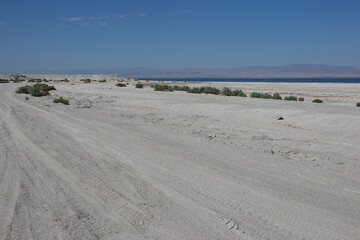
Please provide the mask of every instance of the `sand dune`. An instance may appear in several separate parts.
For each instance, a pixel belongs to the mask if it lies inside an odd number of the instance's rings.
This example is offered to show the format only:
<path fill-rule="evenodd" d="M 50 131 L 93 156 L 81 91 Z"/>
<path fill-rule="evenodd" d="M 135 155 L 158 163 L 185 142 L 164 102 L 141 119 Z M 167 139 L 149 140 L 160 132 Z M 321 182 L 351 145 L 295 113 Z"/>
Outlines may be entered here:
<path fill-rule="evenodd" d="M 351 104 L 318 104 L 220 96 L 188 94 L 183 92 L 155 92 L 150 89 L 118 88 L 112 83 L 75 84 L 57 83 L 50 97 L 35 98 L 13 93 L 20 84 L 0 84 L 0 239 L 244 239 L 360 239 L 360 173 L 359 169 L 360 143 L 360 109 Z M 70 100 L 70 105 L 54 104 L 51 100 L 60 95 Z M 345 85 L 337 85 L 344 95 L 355 97 Z M 83 101 L 91 102 L 91 108 L 83 108 Z M 293 84 L 294 88 L 304 92 L 301 84 Z M 277 115 L 283 115 L 284 121 L 275 120 Z"/>

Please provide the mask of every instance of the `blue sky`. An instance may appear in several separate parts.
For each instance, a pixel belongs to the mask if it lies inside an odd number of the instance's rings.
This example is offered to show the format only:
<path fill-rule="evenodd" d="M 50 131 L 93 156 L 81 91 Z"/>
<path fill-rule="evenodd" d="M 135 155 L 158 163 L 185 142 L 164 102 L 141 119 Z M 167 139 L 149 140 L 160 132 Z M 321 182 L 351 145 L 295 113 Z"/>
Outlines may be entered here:
<path fill-rule="evenodd" d="M 53 72 L 70 69 L 110 69 L 134 67 L 177 68 L 227 68 L 257 65 L 271 66 L 297 63 L 360 66 L 360 1 L 342 0 L 300 0 L 237 0 L 207 1 L 167 0 L 0 0 L 0 72 L 31 72 L 39 70 Z"/>

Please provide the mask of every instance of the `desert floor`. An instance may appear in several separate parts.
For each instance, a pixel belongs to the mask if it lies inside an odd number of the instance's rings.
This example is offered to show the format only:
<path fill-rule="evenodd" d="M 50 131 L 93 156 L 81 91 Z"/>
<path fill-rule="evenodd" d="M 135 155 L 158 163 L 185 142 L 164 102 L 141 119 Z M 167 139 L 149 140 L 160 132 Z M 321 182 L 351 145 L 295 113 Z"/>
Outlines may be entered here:
<path fill-rule="evenodd" d="M 155 92 L 151 88 L 137 89 L 132 86 L 120 89 L 110 82 L 85 84 L 56 83 L 50 97 L 37 98 L 14 93 L 20 84 L 0 84 L 0 239 L 196 239 L 327 239 L 360 239 L 360 109 L 354 104 L 360 101 L 360 84 L 227 84 L 232 87 L 240 87 L 247 93 L 252 90 L 277 92 L 305 97 L 305 102 L 295 102 L 172 92 Z M 70 106 L 51 102 L 58 95 L 70 100 Z M 312 98 L 327 100 L 322 104 L 311 103 Z M 277 120 L 276 116 L 282 116 L 285 120 Z M 212 86 L 224 85 L 213 82 Z"/>

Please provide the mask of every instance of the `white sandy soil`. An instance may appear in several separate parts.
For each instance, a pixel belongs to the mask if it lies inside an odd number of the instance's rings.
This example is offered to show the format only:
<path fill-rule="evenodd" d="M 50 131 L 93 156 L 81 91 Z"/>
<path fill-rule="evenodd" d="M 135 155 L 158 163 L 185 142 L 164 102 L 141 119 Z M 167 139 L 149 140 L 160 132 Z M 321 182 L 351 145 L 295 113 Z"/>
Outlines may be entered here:
<path fill-rule="evenodd" d="M 312 98 L 317 94 L 324 96 L 340 93 L 344 96 L 351 96 L 349 101 L 339 95 L 322 105 L 309 102 L 294 102 L 171 92 L 155 92 L 151 88 L 137 89 L 132 86 L 117 88 L 114 82 L 85 84 L 55 83 L 57 90 L 51 92 L 51 96 L 38 98 L 14 93 L 20 84 L 0 84 L 0 240 L 17 239 L 235 239 L 325 239 L 360 239 L 360 110 L 352 102 L 359 96 L 358 85 L 337 84 L 337 92 L 333 86 L 294 84 L 279 84 L 274 91 L 306 93 Z M 240 85 L 247 93 L 253 89 L 266 89 L 264 84 Z M 70 106 L 52 103 L 53 98 L 61 96 L 70 100 Z M 276 120 L 276 116 L 283 116 L 285 120 Z"/>

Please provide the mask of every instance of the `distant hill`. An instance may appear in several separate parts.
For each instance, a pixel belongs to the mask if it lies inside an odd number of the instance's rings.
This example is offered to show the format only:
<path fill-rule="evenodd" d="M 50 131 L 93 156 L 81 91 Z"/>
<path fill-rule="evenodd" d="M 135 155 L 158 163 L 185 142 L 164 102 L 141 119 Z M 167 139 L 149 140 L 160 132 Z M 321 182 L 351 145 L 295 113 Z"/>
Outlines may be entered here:
<path fill-rule="evenodd" d="M 141 79 L 158 78 L 213 78 L 360 78 L 360 67 L 337 66 L 306 64 L 290 64 L 292 65 L 272 66 L 252 66 L 235 68 L 219 69 L 192 68 L 172 69 L 148 68 L 127 68 L 105 69 L 78 69 L 55 71 L 45 71 L 47 70 L 28 72 L 18 72 L 24 74 L 70 74 L 77 75 L 81 74 L 100 75 L 119 74 L 122 76 Z"/>
<path fill-rule="evenodd" d="M 254 66 L 224 69 L 199 69 L 195 68 L 193 69 L 189 68 L 185 69 L 166 69 L 144 68 L 120 69 L 119 68 L 118 73 L 125 76 L 139 78 L 352 78 L 352 77 L 356 78 L 360 77 L 360 68 L 355 67 L 339 66 L 318 65 L 298 64 L 291 64 L 293 65 L 273 66 Z"/>

